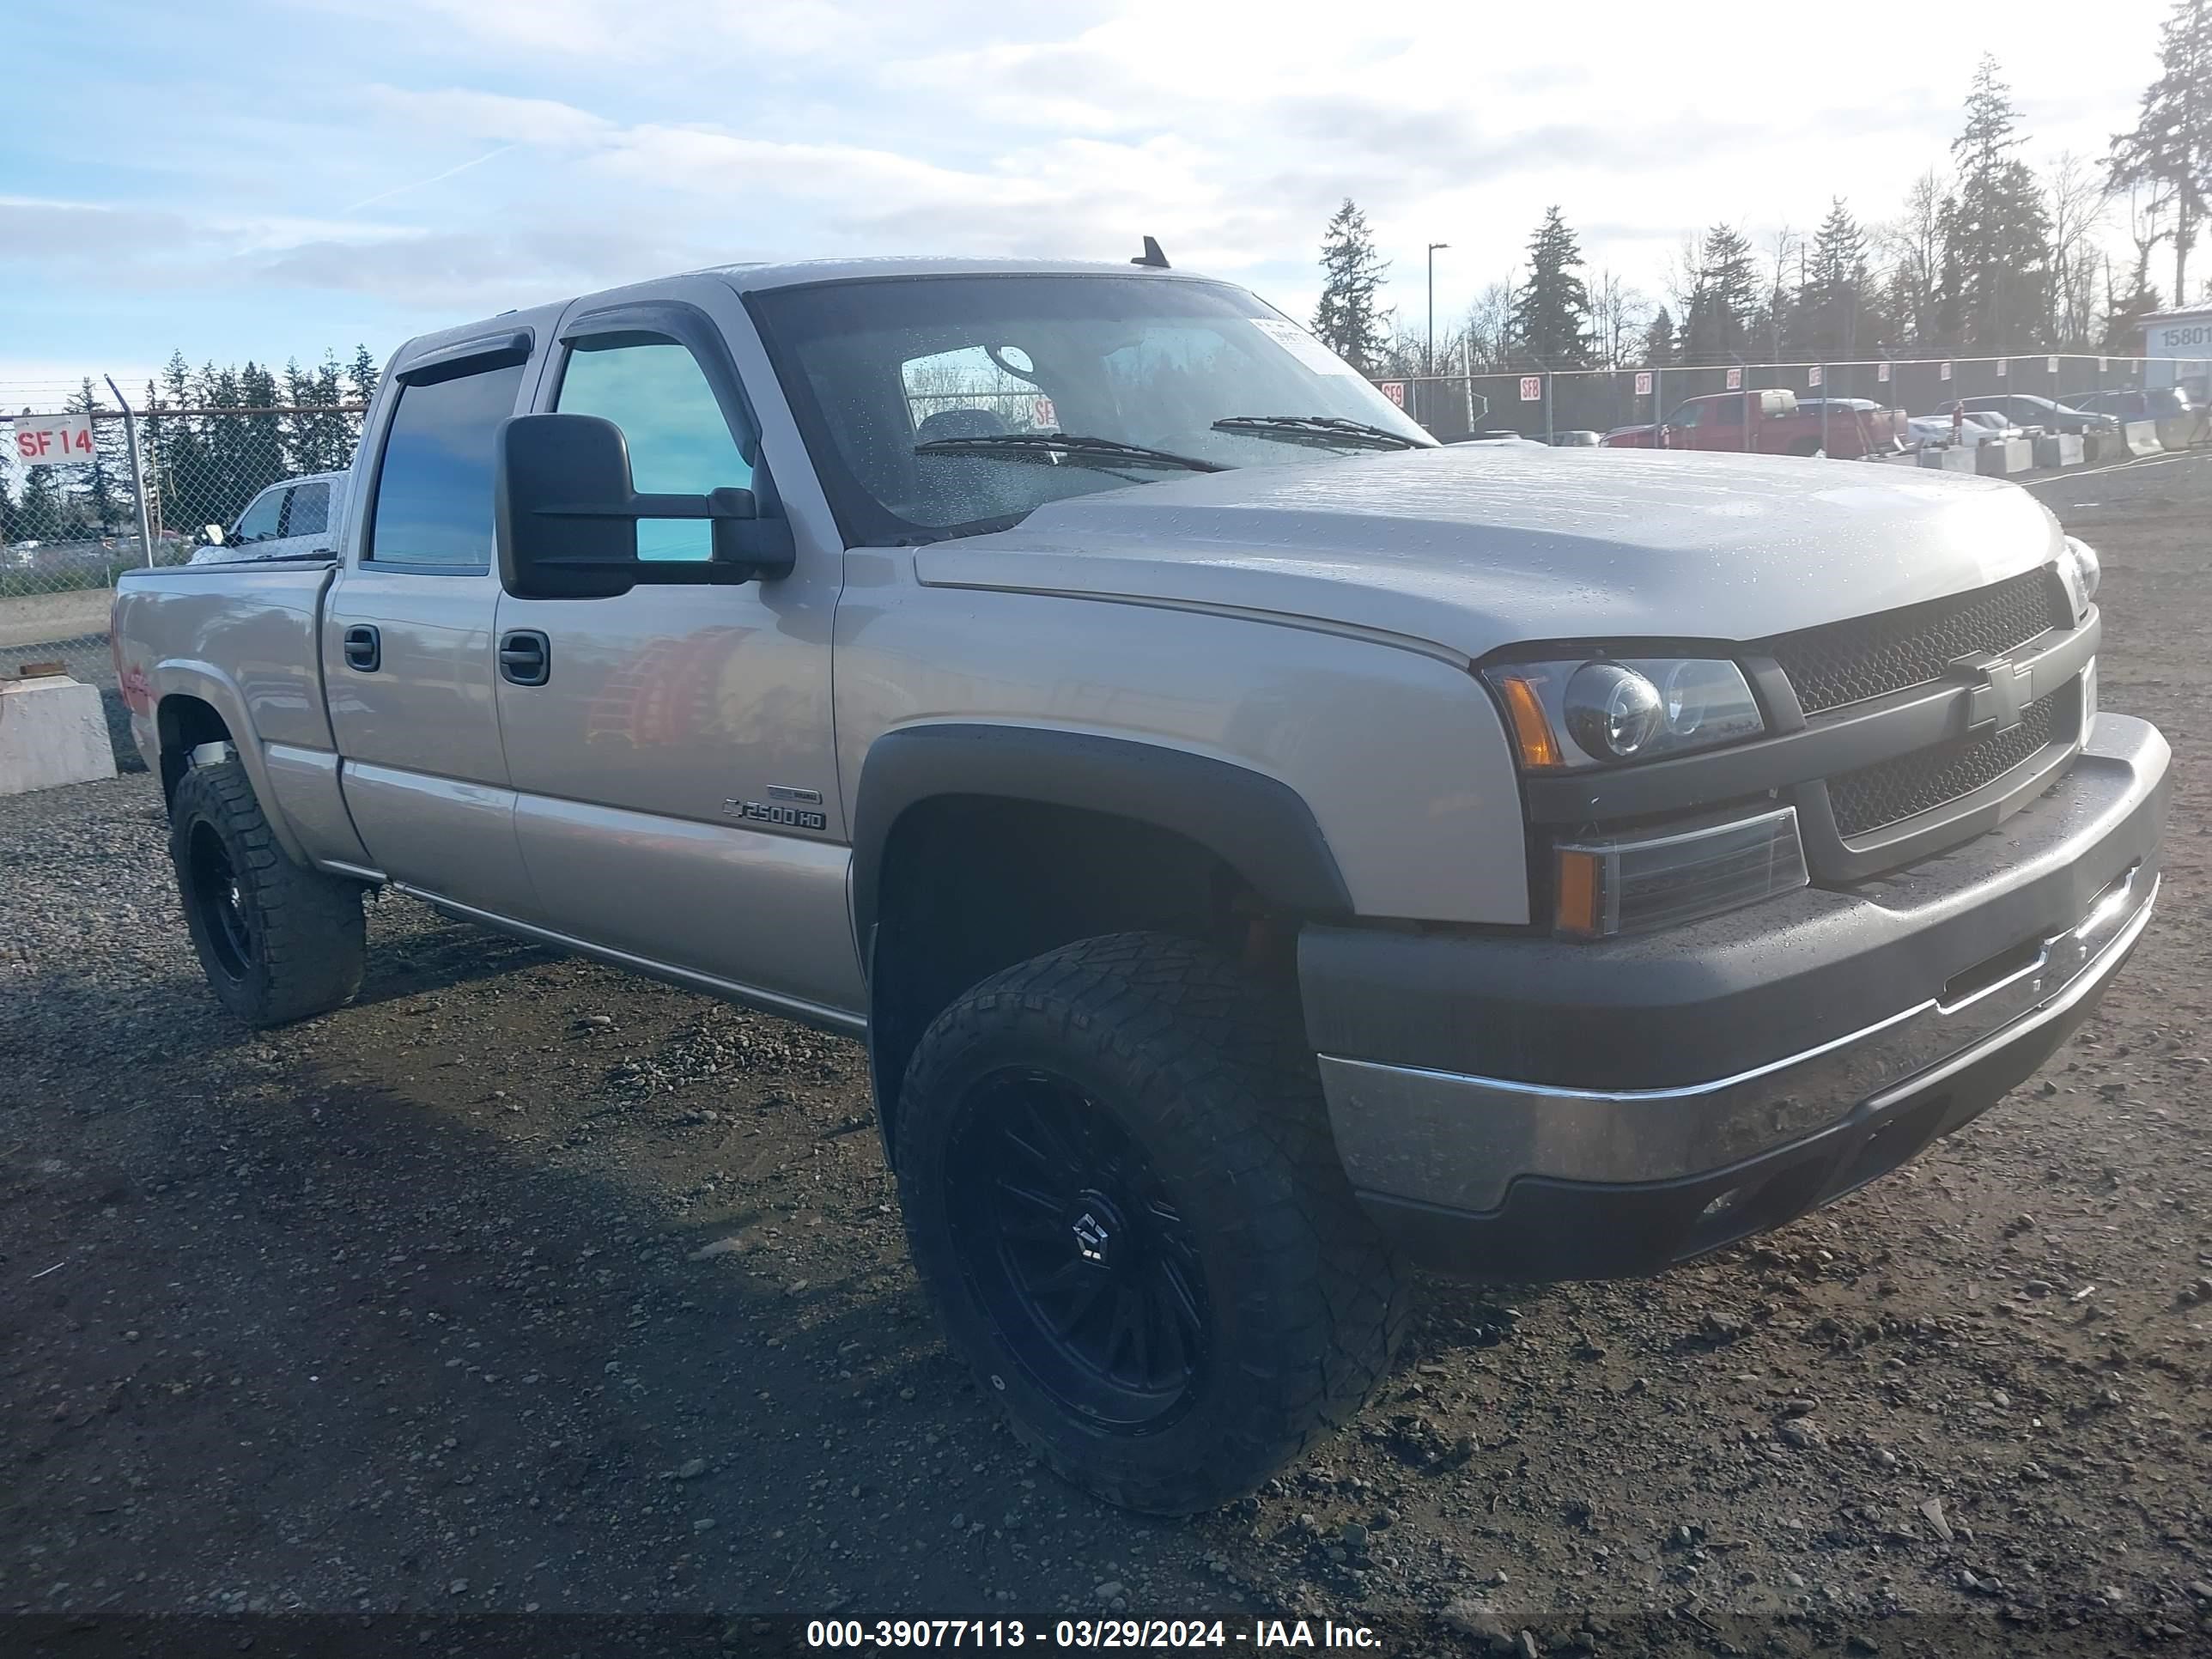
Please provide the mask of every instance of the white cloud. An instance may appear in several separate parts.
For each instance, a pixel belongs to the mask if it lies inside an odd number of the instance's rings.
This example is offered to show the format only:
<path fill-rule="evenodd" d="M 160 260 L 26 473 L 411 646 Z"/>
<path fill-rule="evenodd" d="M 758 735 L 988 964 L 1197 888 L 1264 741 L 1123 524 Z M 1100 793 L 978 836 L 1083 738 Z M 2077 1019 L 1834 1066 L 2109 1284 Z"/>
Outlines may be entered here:
<path fill-rule="evenodd" d="M 1561 203 L 1590 258 L 1652 290 L 1680 237 L 1717 220 L 1810 227 L 1839 193 L 1867 220 L 1890 215 L 1916 173 L 1944 161 L 1973 60 L 1986 44 L 2000 52 L 2042 159 L 2063 144 L 2098 155 L 2150 74 L 2154 15 L 2081 21 L 2071 0 L 2011 0 L 2002 14 L 1962 13 L 1899 49 L 1896 30 L 1840 25 L 1835 13 L 1773 11 L 1754 29 L 1632 0 L 1584 0 L 1571 11 L 1414 0 L 1360 15 L 1304 0 L 1089 0 L 1017 9 L 1000 0 L 321 0 L 297 46 L 343 70 L 327 94 L 204 112 L 161 145 L 105 128 L 86 140 L 89 179 L 137 178 L 140 191 L 58 188 L 50 199 L 0 198 L 0 265 L 102 289 L 270 295 L 355 320 L 368 300 L 398 329 L 687 266 L 747 257 L 923 252 L 1125 257 L 1150 232 L 1179 263 L 1243 276 L 1291 310 L 1310 304 L 1316 246 L 1327 214 L 1347 194 L 1365 206 L 1395 268 L 1396 303 L 1417 311 L 1426 241 L 1451 243 L 1437 264 L 1440 319 L 1510 268 L 1547 205 Z"/>

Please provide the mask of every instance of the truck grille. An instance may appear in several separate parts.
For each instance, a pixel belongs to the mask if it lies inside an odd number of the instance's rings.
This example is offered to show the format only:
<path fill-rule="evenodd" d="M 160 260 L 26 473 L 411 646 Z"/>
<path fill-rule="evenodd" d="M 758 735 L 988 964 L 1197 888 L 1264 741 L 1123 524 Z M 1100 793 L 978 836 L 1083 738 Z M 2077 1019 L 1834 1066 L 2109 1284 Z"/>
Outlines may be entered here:
<path fill-rule="evenodd" d="M 1779 662 L 1808 716 L 1943 678 L 1950 661 L 1977 651 L 2001 654 L 2068 621 L 2063 592 L 2052 571 L 2041 568 L 1974 592 L 1910 605 L 1878 615 L 1806 629 L 1768 641 L 1764 648 Z"/>
<path fill-rule="evenodd" d="M 2070 684 L 2024 708 L 2021 724 L 2003 733 L 1940 744 L 1830 778 L 1827 790 L 1838 834 L 1846 838 L 1861 836 L 1941 807 L 2002 776 L 2036 755 L 2063 729 L 2063 714 L 2078 706 L 2076 684 Z"/>

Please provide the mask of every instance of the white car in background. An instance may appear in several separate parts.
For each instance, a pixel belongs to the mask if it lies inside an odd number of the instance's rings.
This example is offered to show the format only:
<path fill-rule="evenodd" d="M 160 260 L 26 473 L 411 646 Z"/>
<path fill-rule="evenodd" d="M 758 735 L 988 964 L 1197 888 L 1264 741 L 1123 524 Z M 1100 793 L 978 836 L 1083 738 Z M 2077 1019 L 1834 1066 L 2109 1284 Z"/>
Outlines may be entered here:
<path fill-rule="evenodd" d="M 330 553 L 335 532 L 343 518 L 348 473 L 327 472 L 285 480 L 268 486 L 254 497 L 231 527 L 208 525 L 204 532 L 208 544 L 194 551 L 189 562 L 194 565 L 261 561 Z"/>
<path fill-rule="evenodd" d="M 1929 447 L 1954 445 L 1976 449 L 1984 442 L 2030 435 L 1999 414 L 1990 411 L 1966 410 L 1955 428 L 1949 414 L 1910 417 L 1907 423 L 1911 440 L 1920 445 Z"/>

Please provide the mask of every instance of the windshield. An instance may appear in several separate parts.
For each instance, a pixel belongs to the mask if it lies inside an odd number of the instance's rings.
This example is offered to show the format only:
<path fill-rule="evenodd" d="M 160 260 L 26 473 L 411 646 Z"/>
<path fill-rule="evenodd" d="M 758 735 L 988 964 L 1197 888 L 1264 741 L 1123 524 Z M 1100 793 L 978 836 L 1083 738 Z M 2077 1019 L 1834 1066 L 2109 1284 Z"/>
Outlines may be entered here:
<path fill-rule="evenodd" d="M 1133 273 L 889 277 L 757 291 L 747 296 L 848 543 L 884 544 L 933 540 L 1006 527 L 1049 501 L 1187 476 L 1189 471 L 1302 463 L 1435 441 L 1348 365 L 1262 301 L 1231 285 Z M 1018 434 L 1052 433 L 1106 442 L 1091 449 L 1019 442 Z M 1151 464 L 1111 452 L 1112 445 L 1139 447 L 1194 465 Z"/>

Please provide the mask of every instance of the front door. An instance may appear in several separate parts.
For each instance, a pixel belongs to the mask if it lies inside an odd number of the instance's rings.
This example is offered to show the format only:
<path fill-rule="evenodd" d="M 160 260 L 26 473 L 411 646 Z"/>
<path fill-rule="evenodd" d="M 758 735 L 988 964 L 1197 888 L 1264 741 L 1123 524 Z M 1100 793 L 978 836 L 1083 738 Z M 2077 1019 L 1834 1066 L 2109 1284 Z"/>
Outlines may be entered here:
<path fill-rule="evenodd" d="M 639 586 L 616 598 L 562 601 L 500 597 L 496 626 L 504 663 L 496 693 L 521 853 L 553 929 L 599 946 L 740 988 L 771 1006 L 849 1010 L 859 1005 L 859 973 L 845 902 L 847 848 L 836 776 L 830 701 L 830 629 L 842 567 L 833 555 L 803 547 L 793 574 L 767 583 Z M 623 429 L 637 491 L 698 495 L 725 486 L 770 493 L 722 329 L 745 326 L 733 293 L 705 284 L 587 312 L 565 326 L 540 406 L 605 417 Z M 641 560 L 706 561 L 710 527 L 702 520 L 641 520 L 637 528 Z"/>
<path fill-rule="evenodd" d="M 499 584 L 493 556 L 493 465 L 496 431 L 523 400 L 526 363 L 510 352 L 490 361 L 443 365 L 425 380 L 403 380 L 383 434 L 366 507 L 366 528 L 325 603 L 323 647 L 326 695 L 339 754 L 343 798 L 375 866 L 393 879 L 500 915 L 531 920 L 538 908 L 515 845 L 514 805 L 498 726 L 492 635 Z"/>

